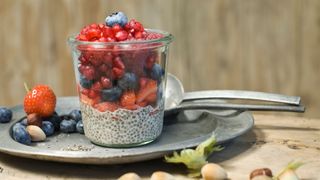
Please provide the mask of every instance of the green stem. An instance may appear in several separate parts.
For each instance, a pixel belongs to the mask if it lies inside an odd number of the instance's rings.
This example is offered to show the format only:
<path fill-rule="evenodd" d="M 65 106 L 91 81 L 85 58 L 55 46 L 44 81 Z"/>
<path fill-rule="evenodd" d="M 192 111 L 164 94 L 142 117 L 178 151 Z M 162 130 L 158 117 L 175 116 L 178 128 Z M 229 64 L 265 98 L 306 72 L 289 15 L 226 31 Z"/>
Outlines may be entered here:
<path fill-rule="evenodd" d="M 24 87 L 27 92 L 31 91 L 30 90 L 28 87 L 26 82 L 24 82 Z"/>

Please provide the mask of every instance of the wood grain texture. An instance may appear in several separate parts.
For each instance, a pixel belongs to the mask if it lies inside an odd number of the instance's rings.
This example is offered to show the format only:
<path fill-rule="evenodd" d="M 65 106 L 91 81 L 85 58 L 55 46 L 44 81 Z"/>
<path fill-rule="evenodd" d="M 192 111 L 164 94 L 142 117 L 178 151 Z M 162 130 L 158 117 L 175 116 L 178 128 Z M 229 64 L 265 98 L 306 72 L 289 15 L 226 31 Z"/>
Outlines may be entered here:
<path fill-rule="evenodd" d="M 13 0 L 0 0 L 0 41 L 1 66 L 0 77 L 0 105 L 15 105 L 21 103 L 25 93 L 22 85 L 24 81 L 31 85 L 42 83 L 50 84 L 58 96 L 76 95 L 75 83 L 69 47 L 66 42 L 67 37 L 76 32 L 85 25 L 94 22 L 102 22 L 108 13 L 119 10 L 126 12 L 129 17 L 133 17 L 139 20 L 148 27 L 161 29 L 171 32 L 176 38 L 170 48 L 169 71 L 179 77 L 184 84 L 186 90 L 225 89 L 255 90 L 301 96 L 308 110 L 303 116 L 320 117 L 320 95 L 318 91 L 320 86 L 319 37 L 320 2 L 315 0 L 283 0 L 279 1 L 259 0 L 240 1 L 236 0 L 147 0 L 115 1 L 93 0 L 89 1 L 83 0 L 72 1 L 68 0 Z"/>

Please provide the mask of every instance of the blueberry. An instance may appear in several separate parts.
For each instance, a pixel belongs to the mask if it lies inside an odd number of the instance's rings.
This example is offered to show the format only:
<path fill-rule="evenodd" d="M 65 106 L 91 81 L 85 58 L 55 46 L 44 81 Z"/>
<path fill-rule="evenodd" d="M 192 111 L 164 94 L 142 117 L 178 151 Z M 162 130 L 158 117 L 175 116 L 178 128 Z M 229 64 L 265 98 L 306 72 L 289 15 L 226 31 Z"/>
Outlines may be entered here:
<path fill-rule="evenodd" d="M 153 79 L 158 81 L 159 83 L 161 79 L 164 74 L 164 71 L 160 65 L 155 63 L 152 68 L 151 70 L 150 77 Z"/>
<path fill-rule="evenodd" d="M 24 126 L 20 123 L 17 123 L 13 126 L 12 131 L 12 135 L 14 140 L 18 142 L 26 145 L 30 145 L 31 143 L 31 138 L 27 131 L 26 132 L 26 127 Z"/>
<path fill-rule="evenodd" d="M 26 126 L 28 125 L 27 120 L 27 118 L 23 119 L 21 122 L 20 120 L 21 125 Z"/>
<path fill-rule="evenodd" d="M 62 120 L 57 113 L 54 113 L 53 115 L 49 117 L 43 118 L 43 121 L 48 121 L 52 123 L 56 132 L 57 131 L 60 129 L 60 124 Z"/>
<path fill-rule="evenodd" d="M 122 93 L 122 90 L 118 87 L 114 87 L 110 89 L 103 89 L 101 92 L 101 97 L 103 101 L 114 101 L 118 100 Z"/>
<path fill-rule="evenodd" d="M 0 110 L 0 123 L 5 123 L 9 122 L 12 118 L 12 111 L 10 109 L 3 107 L 1 107 Z"/>
<path fill-rule="evenodd" d="M 138 85 L 138 81 L 136 75 L 133 73 L 125 73 L 123 77 L 122 78 L 118 80 L 118 85 L 121 89 L 125 90 L 136 89 Z"/>
<path fill-rule="evenodd" d="M 80 85 L 84 88 L 88 89 L 92 86 L 93 82 L 92 80 L 89 80 L 84 77 L 85 76 L 80 76 Z"/>
<path fill-rule="evenodd" d="M 82 120 L 81 120 L 77 122 L 76 127 L 77 132 L 81 133 L 79 134 L 84 134 L 84 131 L 83 124 Z"/>
<path fill-rule="evenodd" d="M 115 12 L 117 13 L 112 13 L 112 14 L 106 17 L 105 21 L 107 26 L 111 27 L 116 24 L 118 24 L 123 27 L 128 21 L 128 19 L 126 15 L 122 12 Z"/>
<path fill-rule="evenodd" d="M 72 120 L 62 120 L 60 124 L 60 131 L 64 133 L 71 133 L 76 132 L 76 124 L 77 124 L 75 120 L 71 119 Z"/>
<path fill-rule="evenodd" d="M 81 120 L 82 120 L 81 111 L 76 109 L 74 110 L 73 110 L 69 113 L 69 117 L 77 122 Z"/>
<path fill-rule="evenodd" d="M 46 135 L 46 136 L 50 136 L 54 134 L 54 125 L 49 121 L 43 121 L 42 124 L 41 128 Z"/>

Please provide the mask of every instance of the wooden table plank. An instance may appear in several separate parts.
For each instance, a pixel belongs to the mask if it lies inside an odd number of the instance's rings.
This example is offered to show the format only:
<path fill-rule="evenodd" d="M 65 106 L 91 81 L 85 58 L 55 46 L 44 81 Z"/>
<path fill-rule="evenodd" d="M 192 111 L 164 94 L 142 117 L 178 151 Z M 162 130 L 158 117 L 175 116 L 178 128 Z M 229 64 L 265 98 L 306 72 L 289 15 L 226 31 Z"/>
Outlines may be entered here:
<path fill-rule="evenodd" d="M 308 163 L 300 168 L 297 172 L 301 178 L 315 180 L 320 179 L 320 119 L 313 119 L 285 116 L 255 115 L 256 123 L 254 129 L 230 143 L 226 144 L 226 148 L 221 152 L 213 154 L 210 158 L 210 162 L 215 162 L 221 164 L 228 172 L 230 179 L 248 179 L 248 175 L 253 169 L 263 167 L 268 167 L 275 172 L 279 171 L 283 167 L 292 160 L 300 160 Z M 0 153 L 0 179 L 10 180 L 21 179 L 103 179 L 115 179 L 125 173 L 132 171 L 137 173 L 147 179 L 154 171 L 161 170 L 173 173 L 179 179 L 187 179 L 184 166 L 164 163 L 162 159 L 123 165 L 88 165 L 68 164 L 40 161 L 14 157 Z"/>

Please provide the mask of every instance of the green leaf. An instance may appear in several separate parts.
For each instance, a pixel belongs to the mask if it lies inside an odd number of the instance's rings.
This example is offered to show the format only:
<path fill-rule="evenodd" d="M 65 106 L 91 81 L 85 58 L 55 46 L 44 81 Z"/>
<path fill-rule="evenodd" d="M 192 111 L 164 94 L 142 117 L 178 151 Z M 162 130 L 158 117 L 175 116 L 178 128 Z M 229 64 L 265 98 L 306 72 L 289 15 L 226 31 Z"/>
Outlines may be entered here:
<path fill-rule="evenodd" d="M 189 176 L 193 177 L 197 177 L 200 176 L 200 171 L 203 165 L 207 164 L 207 158 L 212 152 L 217 151 L 221 151 L 223 148 L 219 146 L 215 146 L 216 142 L 216 140 L 214 136 L 212 136 L 206 140 L 200 144 L 199 144 L 195 150 L 193 149 L 185 149 L 180 152 L 180 155 L 179 153 L 175 151 L 171 157 L 169 156 L 165 156 L 165 161 L 169 163 L 182 163 L 188 168 L 190 173 Z"/>

